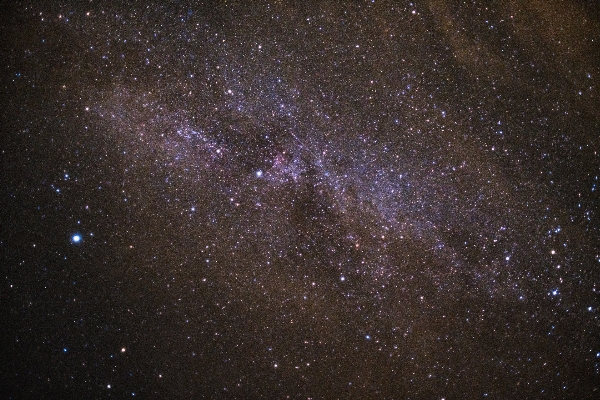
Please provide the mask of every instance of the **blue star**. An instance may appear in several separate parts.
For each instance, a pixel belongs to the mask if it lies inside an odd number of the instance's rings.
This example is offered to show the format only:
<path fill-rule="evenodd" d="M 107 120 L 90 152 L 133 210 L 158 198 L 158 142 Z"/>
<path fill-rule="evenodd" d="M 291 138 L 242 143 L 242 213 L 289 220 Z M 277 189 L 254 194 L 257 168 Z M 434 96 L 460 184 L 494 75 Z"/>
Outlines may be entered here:
<path fill-rule="evenodd" d="M 77 233 L 77 234 L 72 235 L 71 240 L 74 243 L 78 243 L 82 240 L 82 236 L 81 235 Z"/>

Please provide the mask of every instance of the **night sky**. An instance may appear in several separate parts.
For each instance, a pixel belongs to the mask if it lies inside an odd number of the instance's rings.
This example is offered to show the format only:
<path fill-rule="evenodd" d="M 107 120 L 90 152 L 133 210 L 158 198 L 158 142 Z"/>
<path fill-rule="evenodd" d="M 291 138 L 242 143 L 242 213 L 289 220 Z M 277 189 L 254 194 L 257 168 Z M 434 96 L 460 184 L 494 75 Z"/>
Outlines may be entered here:
<path fill-rule="evenodd" d="M 594 1 L 523 0 L 489 1 L 417 0 L 386 2 L 194 2 L 96 2 L 72 1 L 16 2 L 0 16 L 0 95 L 2 324 L 1 391 L 9 398 L 264 398 L 333 399 L 600 398 L 600 6 Z"/>

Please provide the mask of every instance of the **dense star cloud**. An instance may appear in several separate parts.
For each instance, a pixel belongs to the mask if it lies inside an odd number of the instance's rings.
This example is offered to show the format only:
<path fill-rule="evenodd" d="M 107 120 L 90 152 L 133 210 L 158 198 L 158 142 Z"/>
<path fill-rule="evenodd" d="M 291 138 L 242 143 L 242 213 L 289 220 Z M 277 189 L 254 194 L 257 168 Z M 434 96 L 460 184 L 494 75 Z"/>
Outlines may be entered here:
<path fill-rule="evenodd" d="M 14 398 L 127 396 L 189 398 L 596 398 L 600 389 L 600 221 L 599 217 L 600 121 L 597 81 L 600 74 L 600 20 L 595 2 L 522 1 L 485 3 L 430 0 L 419 2 L 225 2 L 209 5 L 181 2 L 153 4 L 28 3 L 12 6 L 2 18 L 3 95 L 2 102 L 3 217 L 2 230 L 6 355 L 3 365 L 3 391 Z"/>

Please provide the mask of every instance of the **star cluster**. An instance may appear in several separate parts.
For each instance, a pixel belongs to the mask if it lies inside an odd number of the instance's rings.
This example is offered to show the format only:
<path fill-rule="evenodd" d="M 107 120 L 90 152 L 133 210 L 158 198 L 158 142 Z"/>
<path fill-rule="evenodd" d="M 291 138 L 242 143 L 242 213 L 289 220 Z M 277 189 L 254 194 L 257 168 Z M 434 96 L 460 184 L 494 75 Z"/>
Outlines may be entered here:
<path fill-rule="evenodd" d="M 1 245 L 4 253 L 2 298 L 8 313 L 4 330 L 8 351 L 2 370 L 4 392 L 15 398 L 65 397 L 284 398 L 596 398 L 600 389 L 600 229 L 598 189 L 600 172 L 600 104 L 598 93 L 600 26 L 598 7 L 590 2 L 463 2 L 429 0 L 408 2 L 221 2 L 207 6 L 188 1 L 156 4 L 56 2 L 15 4 L 2 18 L 3 89 L 2 111 L 3 209 Z"/>

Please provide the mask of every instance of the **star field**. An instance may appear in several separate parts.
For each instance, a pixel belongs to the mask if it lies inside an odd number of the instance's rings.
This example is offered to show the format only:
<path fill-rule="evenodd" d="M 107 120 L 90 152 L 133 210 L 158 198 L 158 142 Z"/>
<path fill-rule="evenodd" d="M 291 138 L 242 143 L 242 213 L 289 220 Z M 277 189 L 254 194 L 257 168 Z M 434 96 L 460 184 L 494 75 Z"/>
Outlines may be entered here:
<path fill-rule="evenodd" d="M 211 5 L 181 2 L 155 4 L 55 2 L 13 4 L 1 19 L 3 64 L 1 112 L 3 289 L 5 358 L 2 364 L 2 391 L 12 398 L 415 398 L 596 398 L 600 389 L 600 153 L 600 103 L 597 84 L 600 73 L 600 13 L 595 2 L 524 1 L 468 2 L 431 0 L 407 2 L 217 2 Z"/>

